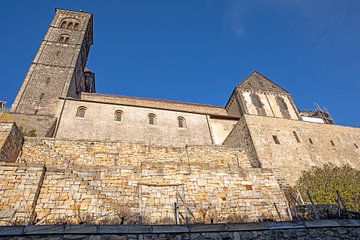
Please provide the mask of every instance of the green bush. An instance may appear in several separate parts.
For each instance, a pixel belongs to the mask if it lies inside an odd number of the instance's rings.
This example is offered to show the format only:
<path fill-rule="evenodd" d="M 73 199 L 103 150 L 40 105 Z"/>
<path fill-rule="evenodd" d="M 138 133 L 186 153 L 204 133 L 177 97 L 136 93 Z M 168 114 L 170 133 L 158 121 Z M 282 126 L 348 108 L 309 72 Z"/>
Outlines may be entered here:
<path fill-rule="evenodd" d="M 350 167 L 349 165 L 345 165 L 338 167 L 331 164 L 327 164 L 321 167 L 315 167 L 308 171 L 304 171 L 296 183 L 295 189 L 298 189 L 304 200 L 308 198 L 306 192 L 308 189 L 315 204 L 332 204 L 337 203 L 337 199 L 336 190 L 339 191 L 341 197 L 346 208 L 357 211 L 360 211 L 360 171 Z"/>

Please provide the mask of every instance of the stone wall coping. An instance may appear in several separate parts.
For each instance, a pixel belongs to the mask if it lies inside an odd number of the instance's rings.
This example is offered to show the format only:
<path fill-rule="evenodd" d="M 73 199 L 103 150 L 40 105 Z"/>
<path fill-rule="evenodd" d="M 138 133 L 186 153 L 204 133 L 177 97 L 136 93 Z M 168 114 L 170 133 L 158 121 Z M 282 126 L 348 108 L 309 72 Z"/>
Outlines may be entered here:
<path fill-rule="evenodd" d="M 113 143 L 117 143 L 130 145 L 133 144 L 138 145 L 142 145 L 145 147 L 162 148 L 175 149 L 182 150 L 185 148 L 191 148 L 204 147 L 223 149 L 230 149 L 234 151 L 241 151 L 244 149 L 240 147 L 227 146 L 225 145 L 205 144 L 201 145 L 200 143 L 199 145 L 193 144 L 187 144 L 183 147 L 175 146 L 164 146 L 157 144 L 151 144 L 144 142 L 139 141 L 129 142 L 121 140 L 107 140 L 85 139 L 78 139 L 64 138 L 42 137 L 34 137 L 24 136 L 24 139 L 30 141 L 52 141 L 54 142 L 59 141 L 76 142 L 80 142 L 109 143 L 109 144 Z"/>
<path fill-rule="evenodd" d="M 217 232 L 230 232 L 253 231 L 278 230 L 295 229 L 333 228 L 334 227 L 353 227 L 360 228 L 360 220 L 332 219 L 328 219 L 326 220 L 302 221 L 265 222 L 244 223 L 234 224 L 201 224 L 179 225 L 38 225 L 16 226 L 0 226 L 0 236 L 38 235 L 88 234 L 156 234 L 179 233 L 194 233 Z"/>
<path fill-rule="evenodd" d="M 10 162 L 6 162 L 0 161 L 0 166 L 17 167 L 31 167 L 40 168 L 44 167 L 44 164 L 40 163 L 22 163 Z"/>

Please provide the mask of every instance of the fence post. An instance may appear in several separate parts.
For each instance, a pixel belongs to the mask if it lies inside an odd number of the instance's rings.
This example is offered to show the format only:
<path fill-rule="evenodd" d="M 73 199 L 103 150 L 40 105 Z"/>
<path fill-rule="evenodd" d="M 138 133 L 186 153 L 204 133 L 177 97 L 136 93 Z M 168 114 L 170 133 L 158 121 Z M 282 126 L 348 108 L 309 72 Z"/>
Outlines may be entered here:
<path fill-rule="evenodd" d="M 178 206 L 176 202 L 174 202 L 174 210 L 175 220 L 175 224 L 178 225 Z"/>
<path fill-rule="evenodd" d="M 315 219 L 318 219 L 316 220 L 320 219 L 320 218 L 315 205 L 308 190 L 306 190 L 307 195 L 311 203 L 312 209 L 314 213 L 315 217 Z"/>

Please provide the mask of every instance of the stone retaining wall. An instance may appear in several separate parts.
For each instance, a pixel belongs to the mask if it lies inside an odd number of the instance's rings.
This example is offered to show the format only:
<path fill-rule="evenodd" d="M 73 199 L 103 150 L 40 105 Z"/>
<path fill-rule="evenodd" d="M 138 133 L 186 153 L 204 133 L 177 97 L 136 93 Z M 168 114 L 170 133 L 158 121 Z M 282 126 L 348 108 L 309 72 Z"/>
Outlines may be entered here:
<path fill-rule="evenodd" d="M 15 122 L 24 136 L 43 137 L 51 137 L 54 131 L 57 118 L 51 116 L 43 115 L 22 114 L 20 113 L 9 113 L 7 112 L 0 116 L 0 121 L 3 122 L 11 123 Z"/>
<path fill-rule="evenodd" d="M 360 220 L 321 220 L 319 221 L 293 222 L 269 222 L 238 224 L 191 225 L 154 225 L 150 226 L 146 225 L 141 226 L 137 225 L 122 226 L 120 225 L 61 225 L 39 226 L 26 226 L 0 227 L 0 237 L 3 239 L 19 239 L 23 240 L 28 239 L 64 239 L 121 240 L 138 240 L 158 239 L 162 240 L 175 239 L 200 240 L 205 239 L 228 240 L 251 239 L 326 239 L 359 239 L 360 233 Z"/>
<path fill-rule="evenodd" d="M 0 162 L 0 225 L 7 225 L 17 223 L 28 223 L 30 220 L 33 213 L 37 195 L 40 187 L 41 179 L 43 172 L 43 167 L 38 165 L 31 165 Z"/>
<path fill-rule="evenodd" d="M 254 221 L 266 219 L 288 220 L 286 200 L 271 170 L 252 167 L 246 154 L 242 149 L 220 146 L 189 146 L 182 148 L 150 146 L 138 143 L 107 142 L 99 141 L 73 141 L 67 140 L 26 138 L 23 148 L 23 153 L 19 165 L 36 164 L 40 170 L 45 164 L 46 168 L 41 186 L 33 213 L 34 221 L 41 224 L 94 222 L 95 223 L 116 223 L 123 222 L 128 224 L 134 222 L 171 224 L 175 223 L 174 203 L 177 203 L 179 212 L 178 221 L 196 223 Z M 17 181 L 22 185 L 24 180 L 19 176 Z"/>

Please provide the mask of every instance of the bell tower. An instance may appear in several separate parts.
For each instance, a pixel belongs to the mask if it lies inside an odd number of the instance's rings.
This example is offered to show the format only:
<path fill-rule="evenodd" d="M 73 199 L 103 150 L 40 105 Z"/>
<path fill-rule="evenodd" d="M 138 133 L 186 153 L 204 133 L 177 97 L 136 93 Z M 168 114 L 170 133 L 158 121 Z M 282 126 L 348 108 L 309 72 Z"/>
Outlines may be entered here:
<path fill-rule="evenodd" d="M 76 11 L 61 9 L 56 9 L 55 15 L 53 19 L 34 59 L 11 107 L 11 112 L 18 113 L 45 115 L 54 115 L 59 101 L 59 97 L 69 97 L 78 98 L 81 92 L 95 92 L 95 79 L 94 74 L 90 74 L 86 67 L 87 60 L 90 48 L 93 42 L 93 18 L 92 14 L 80 11 Z"/>

